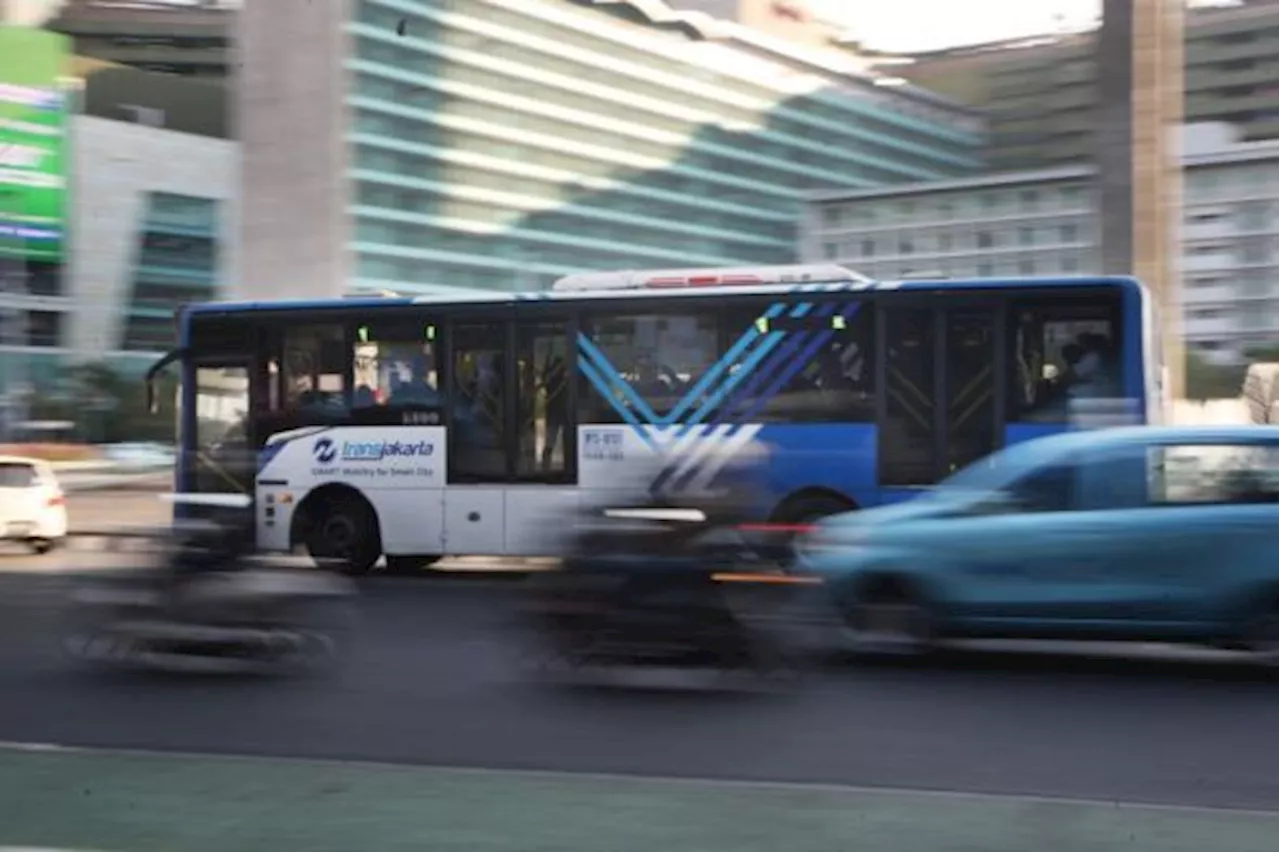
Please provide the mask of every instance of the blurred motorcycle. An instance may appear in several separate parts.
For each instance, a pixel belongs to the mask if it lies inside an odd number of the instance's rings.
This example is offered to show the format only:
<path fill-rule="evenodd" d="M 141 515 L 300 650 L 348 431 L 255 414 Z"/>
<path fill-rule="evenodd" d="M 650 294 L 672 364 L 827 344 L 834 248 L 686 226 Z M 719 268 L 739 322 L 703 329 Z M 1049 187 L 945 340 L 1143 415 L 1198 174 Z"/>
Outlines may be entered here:
<path fill-rule="evenodd" d="M 249 499 L 224 495 L 174 495 L 174 500 L 201 511 L 202 518 L 183 520 L 161 534 L 161 566 L 99 579 L 73 591 L 62 636 L 62 647 L 72 658 L 89 664 L 212 673 L 310 674 L 326 670 L 338 662 L 353 628 L 352 584 L 328 572 L 291 569 L 249 552 L 252 516 Z"/>
<path fill-rule="evenodd" d="M 617 490 L 584 507 L 566 543 L 561 569 L 534 578 L 528 607 L 543 651 L 542 667 L 577 676 L 643 667 L 697 671 L 714 675 L 741 674 L 772 681 L 791 679 L 800 672 L 799 655 L 784 615 L 788 595 L 807 580 L 787 574 L 769 552 L 741 530 L 740 522 L 752 497 L 751 476 L 756 458 L 740 455 L 715 492 L 665 493 L 648 488 L 649 476 L 636 476 L 627 491 Z"/>

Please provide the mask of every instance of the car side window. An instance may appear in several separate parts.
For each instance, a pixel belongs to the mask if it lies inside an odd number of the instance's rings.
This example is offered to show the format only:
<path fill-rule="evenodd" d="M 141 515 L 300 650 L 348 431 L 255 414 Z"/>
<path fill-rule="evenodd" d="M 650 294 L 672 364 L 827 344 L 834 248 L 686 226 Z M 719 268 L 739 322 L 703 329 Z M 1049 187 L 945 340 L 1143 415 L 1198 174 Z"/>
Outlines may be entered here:
<path fill-rule="evenodd" d="M 1150 505 L 1218 505 L 1222 504 L 1277 503 L 1277 467 L 1280 462 L 1280 450 L 1274 445 L 1240 443 L 1205 445 L 1167 445 L 1148 448 Z"/>
<path fill-rule="evenodd" d="M 1008 490 L 1021 511 L 1028 512 L 1054 512 L 1069 511 L 1076 508 L 1076 469 L 1067 462 L 1034 472 L 1020 480 Z"/>
<path fill-rule="evenodd" d="M 0 463 L 0 487 L 7 488 L 29 488 L 38 484 L 39 478 L 35 469 L 31 464 L 16 462 Z"/>

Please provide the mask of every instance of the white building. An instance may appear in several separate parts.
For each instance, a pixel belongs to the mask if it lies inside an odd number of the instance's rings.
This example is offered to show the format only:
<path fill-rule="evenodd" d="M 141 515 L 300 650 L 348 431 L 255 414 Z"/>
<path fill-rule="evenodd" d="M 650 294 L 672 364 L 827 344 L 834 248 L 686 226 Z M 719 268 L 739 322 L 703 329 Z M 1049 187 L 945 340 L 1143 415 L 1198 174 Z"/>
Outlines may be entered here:
<path fill-rule="evenodd" d="M 801 257 L 807 261 L 834 261 L 879 279 L 918 276 L 972 277 L 1094 273 L 1100 270 L 1100 237 L 1093 167 L 1079 166 L 887 187 L 871 190 L 814 193 L 802 232 Z M 1186 127 L 1183 149 L 1185 176 L 1182 280 L 1187 344 L 1217 360 L 1236 360 L 1246 348 L 1277 343 L 1277 162 L 1280 151 L 1275 140 L 1238 143 L 1223 124 Z"/>
<path fill-rule="evenodd" d="M 25 293 L 7 293 L 2 302 L 19 313 L 26 340 L 0 347 L 0 358 L 19 371 L 24 383 L 45 386 L 68 363 L 108 358 L 124 369 L 141 370 L 174 343 L 174 311 L 181 303 L 218 299 L 235 261 L 238 232 L 235 200 L 238 193 L 238 147 L 232 141 L 78 114 L 68 119 L 69 201 L 66 209 L 68 240 L 65 265 L 59 275 L 31 275 Z"/>

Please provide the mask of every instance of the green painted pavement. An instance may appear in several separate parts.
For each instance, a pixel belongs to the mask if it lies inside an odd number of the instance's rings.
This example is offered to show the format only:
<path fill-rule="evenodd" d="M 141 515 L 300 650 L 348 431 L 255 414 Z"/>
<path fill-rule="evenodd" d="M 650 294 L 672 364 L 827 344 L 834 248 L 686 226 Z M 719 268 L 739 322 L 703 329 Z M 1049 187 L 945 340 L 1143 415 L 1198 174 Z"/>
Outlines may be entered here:
<path fill-rule="evenodd" d="M 373 852 L 407 850 L 438 852 L 786 852 L 1080 852 L 1116 849 L 1131 852 L 1243 852 L 1277 849 L 1277 815 L 993 796 L 387 766 L 348 763 L 103 752 L 0 750 L 0 847 L 34 847 L 121 852 Z"/>

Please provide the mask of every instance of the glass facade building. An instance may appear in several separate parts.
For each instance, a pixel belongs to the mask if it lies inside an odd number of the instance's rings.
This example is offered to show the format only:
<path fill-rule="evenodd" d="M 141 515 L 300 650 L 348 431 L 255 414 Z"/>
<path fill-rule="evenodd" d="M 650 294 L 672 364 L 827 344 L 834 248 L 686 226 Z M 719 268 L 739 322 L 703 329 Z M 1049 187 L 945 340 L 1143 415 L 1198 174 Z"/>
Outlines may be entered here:
<path fill-rule="evenodd" d="M 978 170 L 981 126 L 973 115 L 923 91 L 883 86 L 851 73 L 852 57 L 775 42 L 736 25 L 672 11 L 660 3 L 595 3 L 557 0 L 351 0 L 322 36 L 342 74 L 325 93 L 336 100 L 343 152 L 317 152 L 342 170 L 330 189 L 341 198 L 329 215 L 342 246 L 341 275 L 329 275 L 328 289 L 376 288 L 426 292 L 443 288 L 536 289 L 565 274 L 586 270 L 790 262 L 796 258 L 798 223 L 806 190 L 857 189 L 962 176 Z M 271 109 L 297 85 L 279 77 L 304 71 L 274 57 L 272 25 L 292 2 L 249 4 L 243 17 L 246 73 L 255 89 L 242 93 L 246 131 L 246 212 L 260 199 L 298 207 L 303 199 L 253 167 L 277 142 L 254 112 Z M 290 252 L 288 225 L 249 214 L 244 237 Z M 250 247 L 246 272 L 253 293 L 272 285 L 254 266 Z M 293 156 L 306 158 L 295 139 L 306 131 L 295 123 Z"/>

